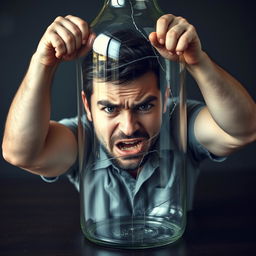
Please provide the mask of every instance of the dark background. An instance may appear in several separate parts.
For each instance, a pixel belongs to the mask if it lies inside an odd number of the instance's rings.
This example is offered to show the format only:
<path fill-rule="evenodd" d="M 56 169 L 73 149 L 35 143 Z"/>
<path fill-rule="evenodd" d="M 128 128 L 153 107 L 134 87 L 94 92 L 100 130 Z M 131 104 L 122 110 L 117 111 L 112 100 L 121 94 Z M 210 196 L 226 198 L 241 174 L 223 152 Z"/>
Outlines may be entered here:
<path fill-rule="evenodd" d="M 212 58 L 216 62 L 243 83 L 255 101 L 256 97 L 255 82 L 255 49 L 256 43 L 255 32 L 255 15 L 253 1 L 202 0 L 192 1 L 179 0 L 175 1 L 157 0 L 161 8 L 166 13 L 172 13 L 178 16 L 183 16 L 196 27 L 204 49 Z M 8 1 L 2 0 L 0 4 L 0 84 L 1 88 L 0 99 L 0 138 L 1 142 L 6 117 L 11 101 L 25 73 L 32 55 L 36 48 L 37 44 L 48 25 L 53 21 L 56 16 L 70 14 L 79 16 L 90 22 L 96 16 L 103 4 L 103 0 L 56 1 L 50 0 L 38 1 L 32 0 L 16 1 L 12 0 Z M 52 107 L 52 118 L 57 120 L 63 117 L 76 115 L 76 90 L 75 63 L 63 63 L 59 69 L 54 81 Z M 252 171 L 256 169 L 256 144 L 254 143 L 231 155 L 224 163 L 218 164 L 207 161 L 202 164 L 202 171 L 213 171 L 217 170 L 229 172 L 237 170 L 248 170 Z M 21 177 L 26 178 L 30 174 L 8 164 L 0 156 L 0 180 L 4 177 L 12 178 Z M 189 98 L 202 99 L 194 81 L 187 75 L 187 85 Z"/>

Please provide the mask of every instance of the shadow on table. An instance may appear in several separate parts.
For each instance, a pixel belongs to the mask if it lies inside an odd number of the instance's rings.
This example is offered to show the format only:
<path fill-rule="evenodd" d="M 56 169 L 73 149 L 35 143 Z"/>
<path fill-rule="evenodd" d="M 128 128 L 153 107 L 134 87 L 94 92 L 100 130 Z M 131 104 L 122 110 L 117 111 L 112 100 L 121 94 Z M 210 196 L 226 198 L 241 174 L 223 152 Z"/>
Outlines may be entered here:
<path fill-rule="evenodd" d="M 181 239 L 173 244 L 161 247 L 148 249 L 139 250 L 121 249 L 112 248 L 98 245 L 91 242 L 84 238 L 83 238 L 81 242 L 82 246 L 82 255 L 87 256 L 85 255 L 102 256 L 144 256 L 148 255 L 153 256 L 186 256 L 187 254 L 186 246 L 185 242 Z"/>

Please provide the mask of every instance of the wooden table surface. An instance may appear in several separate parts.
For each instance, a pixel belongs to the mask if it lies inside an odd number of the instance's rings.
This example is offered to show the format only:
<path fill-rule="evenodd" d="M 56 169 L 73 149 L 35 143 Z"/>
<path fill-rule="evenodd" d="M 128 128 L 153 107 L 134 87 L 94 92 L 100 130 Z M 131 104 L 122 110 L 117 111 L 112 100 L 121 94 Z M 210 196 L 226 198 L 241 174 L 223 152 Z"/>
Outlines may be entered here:
<path fill-rule="evenodd" d="M 0 256 L 20 256 L 24 255 L 45 256 L 64 256 L 72 255 L 95 256 L 148 255 L 165 256 L 210 255 L 215 256 L 230 255 L 234 256 L 238 255 L 245 256 L 256 255 L 256 170 L 228 170 L 224 172 L 216 171 L 208 171 L 201 174 L 198 184 L 195 197 L 194 210 L 188 214 L 188 224 L 183 238 L 174 244 L 159 248 L 144 250 L 120 250 L 95 245 L 85 239 L 80 229 L 79 210 L 79 194 L 71 184 L 63 177 L 57 183 L 49 184 L 42 181 L 38 176 L 30 175 L 20 178 L 0 178 Z"/>

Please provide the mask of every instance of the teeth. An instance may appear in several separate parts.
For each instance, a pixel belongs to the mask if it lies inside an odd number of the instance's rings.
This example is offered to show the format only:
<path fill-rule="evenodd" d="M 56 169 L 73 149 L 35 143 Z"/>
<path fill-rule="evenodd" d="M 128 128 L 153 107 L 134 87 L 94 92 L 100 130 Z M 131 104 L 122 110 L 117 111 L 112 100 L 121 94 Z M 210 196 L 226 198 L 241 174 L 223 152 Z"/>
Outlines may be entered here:
<path fill-rule="evenodd" d="M 139 147 L 140 143 L 141 142 L 121 142 L 119 148 L 122 150 L 132 150 Z M 126 146 L 127 144 L 127 148 Z M 133 146 L 130 146 L 131 145 Z"/>

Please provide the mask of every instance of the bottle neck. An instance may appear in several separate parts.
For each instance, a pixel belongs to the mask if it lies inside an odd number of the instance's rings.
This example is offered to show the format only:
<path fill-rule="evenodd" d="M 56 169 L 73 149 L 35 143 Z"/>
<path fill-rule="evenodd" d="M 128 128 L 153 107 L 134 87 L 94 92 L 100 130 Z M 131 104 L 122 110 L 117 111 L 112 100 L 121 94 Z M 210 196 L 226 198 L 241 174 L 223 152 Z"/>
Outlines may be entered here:
<path fill-rule="evenodd" d="M 133 8 L 133 10 L 142 11 L 147 9 L 148 10 L 153 9 L 151 10 L 156 10 L 160 12 L 161 12 L 156 0 L 105 0 L 104 6 L 107 6 L 111 8 Z"/>
<path fill-rule="evenodd" d="M 120 24 L 121 26 L 130 24 L 132 21 L 132 24 L 140 25 L 142 27 L 155 27 L 155 23 L 158 18 L 163 14 L 157 4 L 157 0 L 105 0 L 104 5 L 97 17 L 92 21 L 91 26 L 96 32 L 96 27 L 100 30 L 101 26 L 105 28 L 113 24 Z"/>

